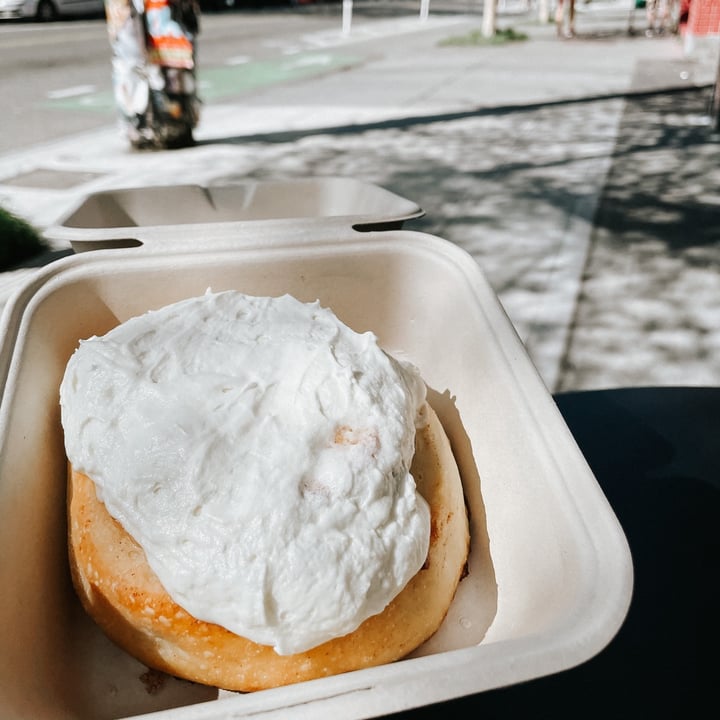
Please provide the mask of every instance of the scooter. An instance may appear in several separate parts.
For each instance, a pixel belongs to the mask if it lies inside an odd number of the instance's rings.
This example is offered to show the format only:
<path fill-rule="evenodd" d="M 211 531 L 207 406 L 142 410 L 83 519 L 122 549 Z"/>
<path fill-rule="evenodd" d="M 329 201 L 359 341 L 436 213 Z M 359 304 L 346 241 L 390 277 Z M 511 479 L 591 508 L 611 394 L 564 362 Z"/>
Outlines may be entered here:
<path fill-rule="evenodd" d="M 197 95 L 196 70 L 196 40 L 199 33 L 200 13 L 196 0 L 105 0 L 107 24 L 112 53 L 112 69 L 114 96 L 122 124 L 132 147 L 138 149 L 166 149 L 184 147 L 194 144 L 193 131 L 198 124 L 200 103 Z"/>

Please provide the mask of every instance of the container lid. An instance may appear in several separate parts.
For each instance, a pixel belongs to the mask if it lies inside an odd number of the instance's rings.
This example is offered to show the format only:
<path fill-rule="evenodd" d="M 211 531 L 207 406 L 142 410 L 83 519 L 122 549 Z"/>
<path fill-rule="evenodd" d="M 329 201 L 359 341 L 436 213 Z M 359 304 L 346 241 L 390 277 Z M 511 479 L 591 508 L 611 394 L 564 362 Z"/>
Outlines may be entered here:
<path fill-rule="evenodd" d="M 107 247 L 127 246 L 156 236 L 169 227 L 182 227 L 185 232 L 193 228 L 226 226 L 239 223 L 286 219 L 297 221 L 319 222 L 328 218 L 343 218 L 348 226 L 364 230 L 398 229 L 405 221 L 423 216 L 424 212 L 417 204 L 375 184 L 345 177 L 320 177 L 291 180 L 246 181 L 220 186 L 185 185 L 136 187 L 101 191 L 87 195 L 55 224 L 43 232 L 47 239 L 69 241 L 76 252 Z"/>

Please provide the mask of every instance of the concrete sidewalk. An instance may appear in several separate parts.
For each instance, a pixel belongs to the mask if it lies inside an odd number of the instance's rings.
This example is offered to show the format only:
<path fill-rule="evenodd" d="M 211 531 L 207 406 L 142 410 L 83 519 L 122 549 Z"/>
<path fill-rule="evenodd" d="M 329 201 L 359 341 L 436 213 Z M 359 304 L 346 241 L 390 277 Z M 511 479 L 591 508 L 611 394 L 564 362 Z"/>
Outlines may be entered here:
<path fill-rule="evenodd" d="M 421 25 L 416 18 L 354 18 L 353 34 L 325 40 L 349 45 L 363 60 L 342 71 L 249 94 L 239 102 L 206 106 L 195 147 L 179 151 L 134 154 L 114 127 L 0 157 L 0 203 L 41 227 L 48 226 L 87 193 L 111 188 L 173 183 L 227 184 L 245 178 L 261 179 L 345 175 L 374 182 L 418 203 L 428 214 L 407 226 L 445 237 L 468 251 L 485 271 L 550 390 L 653 384 L 717 384 L 720 377 L 720 185 L 717 138 L 712 132 L 706 106 L 717 69 L 716 47 L 687 56 L 678 37 L 629 37 L 625 2 L 595 2 L 578 12 L 578 37 L 566 41 L 510 4 L 498 23 L 529 34 L 527 41 L 494 46 L 445 46 L 439 41 L 464 36 L 481 25 L 478 14 L 441 13 Z M 378 30 L 386 22 L 387 41 L 382 52 L 368 52 L 356 36 L 366 24 Z M 33 269 L 25 268 L 0 275 L 0 302 Z"/>

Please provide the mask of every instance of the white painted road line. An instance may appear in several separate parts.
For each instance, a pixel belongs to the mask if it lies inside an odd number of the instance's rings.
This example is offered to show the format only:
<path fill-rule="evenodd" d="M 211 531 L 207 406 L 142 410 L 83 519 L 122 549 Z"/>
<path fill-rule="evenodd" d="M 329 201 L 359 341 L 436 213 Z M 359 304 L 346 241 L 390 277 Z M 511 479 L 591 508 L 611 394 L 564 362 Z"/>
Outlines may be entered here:
<path fill-rule="evenodd" d="M 352 25 L 352 31 L 344 34 L 341 28 L 325 30 L 303 34 L 296 39 L 285 41 L 276 39 L 265 43 L 266 47 L 280 50 L 284 54 L 296 54 L 304 49 L 326 49 L 434 29 L 462 24 L 466 24 L 472 20 L 472 16 L 465 15 L 435 16 L 431 15 L 427 20 L 422 20 L 417 17 L 409 17 L 384 21 L 378 21 Z"/>
<path fill-rule="evenodd" d="M 245 55 L 239 55 L 237 56 L 233 56 L 226 59 L 225 64 L 229 66 L 233 66 L 245 64 L 249 63 L 253 59 L 249 56 Z"/>
<path fill-rule="evenodd" d="M 46 97 L 49 99 L 54 100 L 80 96 L 90 94 L 96 91 L 96 85 L 87 84 L 85 85 L 80 85 L 46 92 Z"/>

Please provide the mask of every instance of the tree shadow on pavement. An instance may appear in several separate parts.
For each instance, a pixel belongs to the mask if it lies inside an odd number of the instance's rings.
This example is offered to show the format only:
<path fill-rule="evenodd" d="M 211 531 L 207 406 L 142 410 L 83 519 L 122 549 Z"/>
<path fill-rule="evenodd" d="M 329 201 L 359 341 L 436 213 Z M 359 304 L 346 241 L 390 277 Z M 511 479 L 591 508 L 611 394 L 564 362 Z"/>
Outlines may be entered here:
<path fill-rule="evenodd" d="M 626 100 L 611 166 L 595 218 L 591 247 L 583 278 L 583 285 L 564 362 L 563 388 L 576 388 L 637 384 L 717 385 L 720 374 L 720 198 L 720 144 L 707 125 L 707 98 L 704 92 L 694 89 L 673 96 L 661 95 Z"/>
<path fill-rule="evenodd" d="M 688 86 L 684 84 L 678 86 L 670 86 L 647 90 L 602 94 L 528 103 L 480 107 L 474 109 L 441 113 L 412 115 L 368 122 L 294 130 L 280 131 L 198 140 L 197 145 L 268 143 L 291 143 L 313 135 L 334 136 L 363 133 L 376 130 L 411 129 L 418 126 L 495 116 L 511 116 L 531 114 L 541 110 L 554 108 L 558 109 L 592 105 L 599 102 L 630 98 L 654 98 L 659 95 L 672 96 L 688 92 Z M 710 86 L 698 88 L 690 88 L 709 94 Z"/>
<path fill-rule="evenodd" d="M 720 357 L 720 262 L 718 138 L 711 129 L 707 110 L 711 88 L 684 87 L 567 99 L 562 101 L 498 107 L 311 131 L 224 140 L 249 158 L 213 181 L 219 185 L 237 180 L 343 175 L 376 183 L 419 204 L 427 214 L 406 227 L 438 235 L 464 248 L 481 266 L 524 340 L 554 323 L 553 303 L 574 303 L 569 286 L 581 276 L 582 286 L 558 389 L 688 380 L 707 381 L 709 372 L 720 378 L 719 360 L 704 362 L 716 342 L 715 358 Z M 702 302 L 693 302 L 698 292 L 704 293 Z M 563 283 L 569 284 L 560 298 Z"/>
<path fill-rule="evenodd" d="M 671 251 L 720 241 L 719 199 L 720 177 L 716 171 L 720 154 L 720 142 L 710 136 L 708 125 L 704 122 L 707 105 L 705 94 L 696 90 L 688 90 L 674 95 L 656 94 L 642 99 L 631 97 L 627 100 L 613 157 L 613 165 L 606 184 L 601 207 L 596 219 L 597 225 L 620 235 L 661 239 Z"/>

